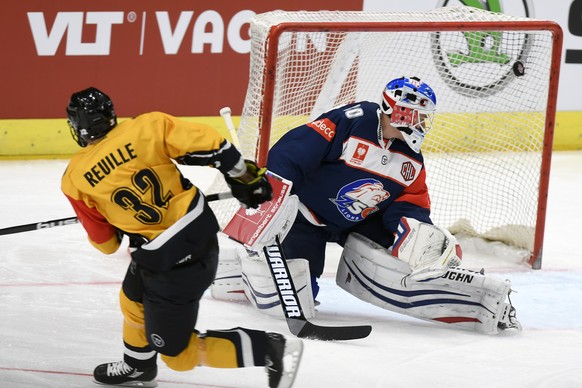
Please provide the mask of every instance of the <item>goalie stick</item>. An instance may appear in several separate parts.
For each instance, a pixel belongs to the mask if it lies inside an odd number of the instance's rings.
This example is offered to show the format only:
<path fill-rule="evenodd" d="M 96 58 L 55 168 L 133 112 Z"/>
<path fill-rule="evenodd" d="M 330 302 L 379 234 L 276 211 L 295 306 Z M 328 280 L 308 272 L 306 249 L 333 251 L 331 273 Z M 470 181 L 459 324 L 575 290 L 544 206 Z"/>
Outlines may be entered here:
<path fill-rule="evenodd" d="M 57 219 L 46 221 L 33 223 L 10 227 L 0 229 L 0 235 L 12 234 L 25 232 L 51 228 L 61 226 L 70 225 L 74 224 L 79 223 L 78 217 L 68 217 L 66 218 Z M 225 199 L 233 198 L 232 194 L 228 192 L 220 193 L 211 194 L 206 196 L 206 200 L 209 202 Z"/>
<path fill-rule="evenodd" d="M 371 333 L 372 327 L 368 325 L 356 326 L 322 326 L 314 324 L 307 320 L 304 315 L 295 286 L 291 277 L 288 265 L 278 235 L 275 244 L 263 247 L 263 249 L 272 276 L 290 332 L 300 338 L 316 339 L 325 341 L 344 340 L 349 340 L 365 338 Z"/>

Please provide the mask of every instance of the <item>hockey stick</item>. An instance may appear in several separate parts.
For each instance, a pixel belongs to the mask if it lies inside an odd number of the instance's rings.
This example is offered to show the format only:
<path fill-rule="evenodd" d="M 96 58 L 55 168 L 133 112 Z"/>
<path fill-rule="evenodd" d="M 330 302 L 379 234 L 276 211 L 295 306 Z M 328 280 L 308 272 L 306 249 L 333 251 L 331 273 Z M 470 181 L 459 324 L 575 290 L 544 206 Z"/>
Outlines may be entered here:
<path fill-rule="evenodd" d="M 272 277 L 276 287 L 289 329 L 293 334 L 300 338 L 307 338 L 327 341 L 340 340 L 349 340 L 365 338 L 370 334 L 372 327 L 368 325 L 356 326 L 321 326 L 312 323 L 305 318 L 296 289 L 293 282 L 285 256 L 278 235 L 275 244 L 263 248 Z"/>
<path fill-rule="evenodd" d="M 69 217 L 65 218 L 27 224 L 0 229 L 0 235 L 4 235 L 25 232 L 62 226 L 75 224 L 80 222 L 77 217 Z M 206 200 L 209 202 L 225 199 L 233 198 L 232 194 L 228 192 L 219 193 L 211 194 L 206 196 Z"/>
<path fill-rule="evenodd" d="M 68 217 L 64 218 L 34 223 L 16 226 L 0 229 L 0 235 L 12 234 L 30 231 L 50 228 L 67 225 L 75 224 L 79 222 L 77 217 Z"/>
<path fill-rule="evenodd" d="M 232 142 L 239 151 L 240 151 L 240 144 L 237 133 L 232 120 L 230 107 L 223 107 L 220 111 L 220 115 L 221 115 L 231 136 Z"/>

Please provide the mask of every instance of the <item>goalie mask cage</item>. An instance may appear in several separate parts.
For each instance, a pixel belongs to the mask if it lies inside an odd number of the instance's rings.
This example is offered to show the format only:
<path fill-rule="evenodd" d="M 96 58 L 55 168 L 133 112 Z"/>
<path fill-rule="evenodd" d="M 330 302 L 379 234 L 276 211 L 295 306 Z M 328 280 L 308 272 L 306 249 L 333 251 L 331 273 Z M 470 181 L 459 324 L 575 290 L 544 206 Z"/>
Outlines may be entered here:
<path fill-rule="evenodd" d="M 563 31 L 556 23 L 499 14 L 468 7 L 443 7 L 430 12 L 376 13 L 332 11 L 275 11 L 257 15 L 251 22 L 251 55 L 249 84 L 238 133 L 243 155 L 265 166 L 269 148 L 288 130 L 314 119 L 322 113 L 334 107 L 360 100 L 379 102 L 383 88 L 389 80 L 405 75 L 419 77 L 434 89 L 437 97 L 437 115 L 423 145 L 434 224 L 446 227 L 452 232 L 496 240 L 530 251 L 529 265 L 540 269 Z M 212 204 L 221 224 L 227 222 L 236 208 L 236 203 Z"/>

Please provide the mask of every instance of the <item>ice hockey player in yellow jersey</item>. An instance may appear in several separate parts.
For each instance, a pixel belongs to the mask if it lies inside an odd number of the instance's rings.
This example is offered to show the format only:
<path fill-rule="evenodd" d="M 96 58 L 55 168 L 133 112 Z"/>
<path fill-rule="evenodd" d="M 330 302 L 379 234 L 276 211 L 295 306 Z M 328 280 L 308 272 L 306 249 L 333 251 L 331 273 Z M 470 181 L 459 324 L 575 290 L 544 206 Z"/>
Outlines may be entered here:
<path fill-rule="evenodd" d="M 123 326 L 124 360 L 98 365 L 94 372 L 94 382 L 104 385 L 153 387 L 157 385 L 157 353 L 172 370 L 187 371 L 199 366 L 223 368 L 266 367 L 270 387 L 290 387 L 293 383 L 302 352 L 302 342 L 297 339 L 287 339 L 280 334 L 238 327 L 201 333 L 195 330 L 200 299 L 214 279 L 218 258 L 217 233 L 220 227 L 202 192 L 182 175 L 176 164 L 214 167 L 223 173 L 234 196 L 246 207 L 255 207 L 272 198 L 272 190 L 265 176 L 266 169 L 244 159 L 231 143 L 210 126 L 185 121 L 161 112 L 146 113 L 119 123 L 111 99 L 101 91 L 92 87 L 73 94 L 66 110 L 73 138 L 82 147 L 71 159 L 62 179 L 62 189 L 86 231 L 91 244 L 105 254 L 114 253 L 119 248 L 124 235 L 129 237 L 131 261 L 120 290 L 120 304 L 124 319 Z"/>

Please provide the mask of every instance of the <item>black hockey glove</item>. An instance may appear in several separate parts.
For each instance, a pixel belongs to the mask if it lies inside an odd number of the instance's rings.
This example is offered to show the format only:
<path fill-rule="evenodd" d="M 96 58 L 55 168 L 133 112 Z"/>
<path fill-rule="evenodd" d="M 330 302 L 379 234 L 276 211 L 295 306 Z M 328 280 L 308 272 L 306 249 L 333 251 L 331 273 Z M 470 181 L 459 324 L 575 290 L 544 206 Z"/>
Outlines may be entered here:
<path fill-rule="evenodd" d="M 258 167 L 255 162 L 248 160 L 244 160 L 247 167 L 247 173 L 254 177 L 252 180 L 246 183 L 239 178 L 234 178 L 227 176 L 225 176 L 226 181 L 229 186 L 234 197 L 239 200 L 244 208 L 256 208 L 262 203 L 272 199 L 272 188 L 266 176 L 267 169 Z"/>

